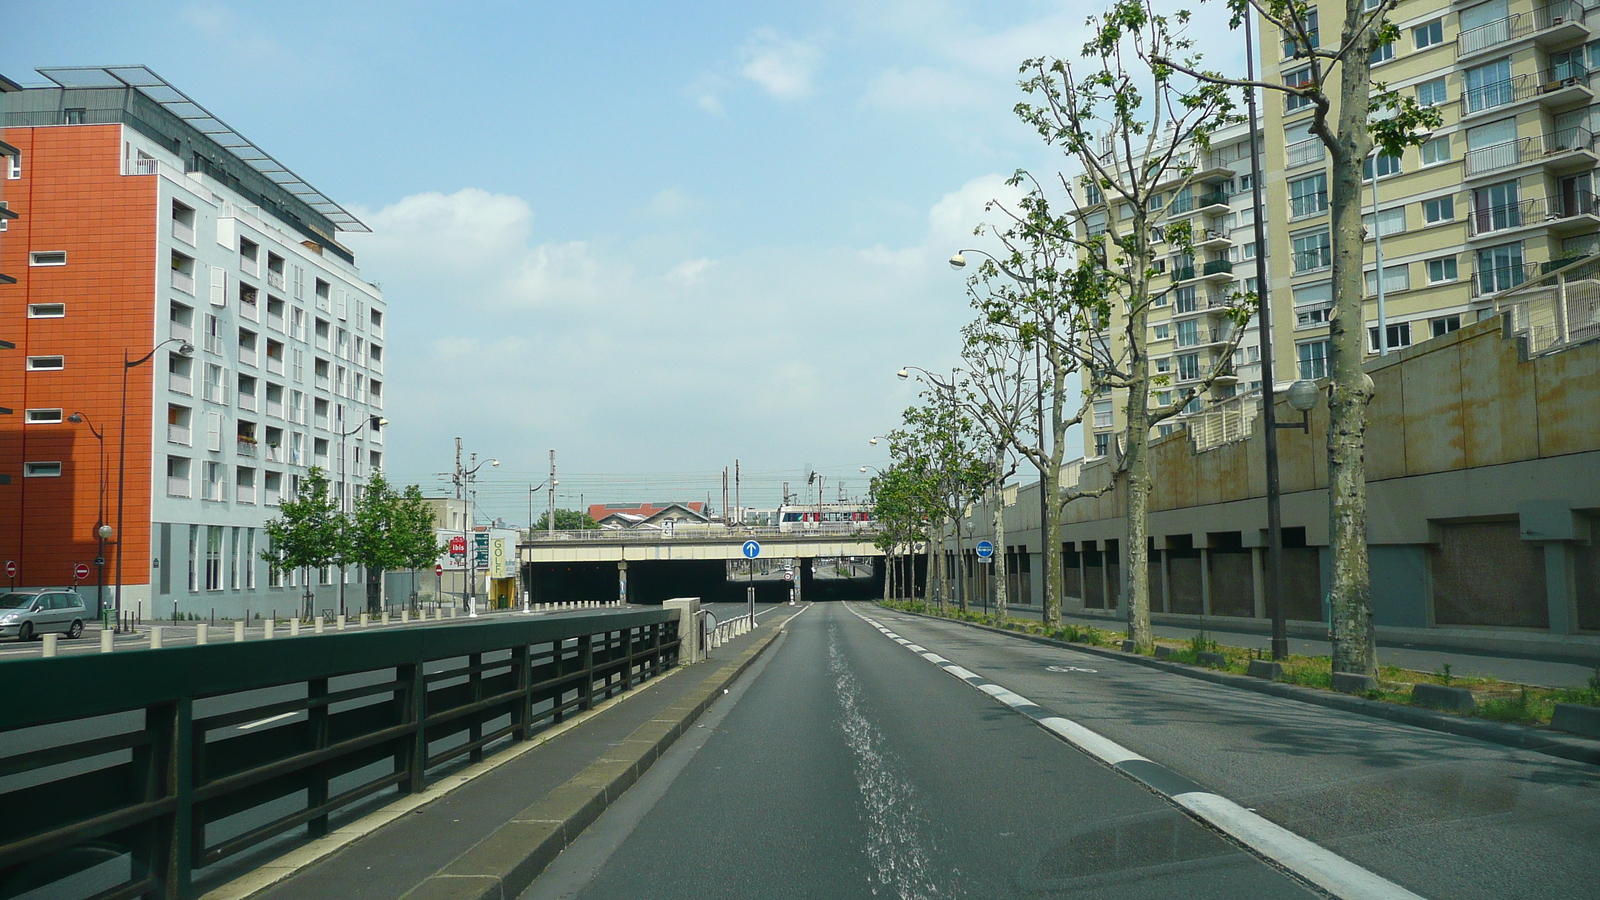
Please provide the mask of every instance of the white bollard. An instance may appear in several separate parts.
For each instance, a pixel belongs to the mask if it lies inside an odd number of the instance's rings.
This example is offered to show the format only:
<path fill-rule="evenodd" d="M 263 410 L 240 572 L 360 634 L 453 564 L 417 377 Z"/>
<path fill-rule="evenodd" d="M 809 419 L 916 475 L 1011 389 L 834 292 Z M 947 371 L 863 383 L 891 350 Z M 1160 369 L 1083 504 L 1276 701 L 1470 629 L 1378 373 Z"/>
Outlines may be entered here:
<path fill-rule="evenodd" d="M 55 657 L 57 654 L 59 635 L 55 633 L 49 633 L 42 636 L 42 657 Z"/>
<path fill-rule="evenodd" d="M 457 617 L 457 613 L 458 611 L 456 607 L 452 606 L 449 612 L 449 618 L 453 619 Z"/>
<path fill-rule="evenodd" d="M 313 633 L 320 634 L 324 633 L 324 617 L 319 615 L 313 618 Z"/>
<path fill-rule="evenodd" d="M 269 640 L 274 638 L 275 619 L 270 618 L 263 621 L 263 640 Z"/>
<path fill-rule="evenodd" d="M 410 611 L 407 609 L 403 609 L 400 614 L 400 620 L 401 624 L 409 624 L 410 618 Z"/>
<path fill-rule="evenodd" d="M 105 653 L 113 652 L 115 632 L 111 630 L 107 629 L 101 631 L 100 637 L 101 639 L 100 648 L 100 652 Z"/>
<path fill-rule="evenodd" d="M 246 623 L 243 620 L 234 622 L 234 627 L 233 631 L 234 637 L 234 642 L 244 642 L 245 636 Z"/>
<path fill-rule="evenodd" d="M 150 649 L 159 649 L 163 647 L 163 640 L 162 627 L 158 626 L 153 626 L 150 630 Z"/>
<path fill-rule="evenodd" d="M 380 624 L 386 626 L 389 624 L 390 614 L 388 610 L 385 610 L 381 613 Z"/>
<path fill-rule="evenodd" d="M 369 623 L 369 614 L 365 612 L 360 614 L 359 623 L 359 627 L 366 627 Z"/>
<path fill-rule="evenodd" d="M 209 623 L 199 623 L 196 627 L 196 645 L 204 645 L 208 643 L 209 631 Z"/>
<path fill-rule="evenodd" d="M 291 637 L 299 636 L 301 622 L 299 617 L 291 617 L 289 624 L 289 633 Z"/>
<path fill-rule="evenodd" d="M 346 626 L 346 614 L 341 614 L 337 616 L 336 623 L 336 630 L 341 631 L 345 630 Z"/>

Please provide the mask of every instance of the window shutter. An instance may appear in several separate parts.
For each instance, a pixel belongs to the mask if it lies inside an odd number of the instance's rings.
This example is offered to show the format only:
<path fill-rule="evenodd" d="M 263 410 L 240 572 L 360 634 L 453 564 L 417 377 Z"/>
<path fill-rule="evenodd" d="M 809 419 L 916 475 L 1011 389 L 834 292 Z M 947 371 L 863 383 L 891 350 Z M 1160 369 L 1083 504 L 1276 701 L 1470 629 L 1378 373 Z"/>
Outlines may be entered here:
<path fill-rule="evenodd" d="M 336 308 L 337 316 L 342 320 L 347 319 L 348 303 L 348 291 L 340 287 L 337 296 L 337 304 Z"/>
<path fill-rule="evenodd" d="M 214 412 L 208 412 L 208 449 L 212 451 L 221 451 L 222 418 L 220 413 Z"/>
<path fill-rule="evenodd" d="M 221 307 L 226 305 L 227 287 L 227 273 L 225 269 L 213 266 L 210 270 L 210 301 L 213 306 Z"/>

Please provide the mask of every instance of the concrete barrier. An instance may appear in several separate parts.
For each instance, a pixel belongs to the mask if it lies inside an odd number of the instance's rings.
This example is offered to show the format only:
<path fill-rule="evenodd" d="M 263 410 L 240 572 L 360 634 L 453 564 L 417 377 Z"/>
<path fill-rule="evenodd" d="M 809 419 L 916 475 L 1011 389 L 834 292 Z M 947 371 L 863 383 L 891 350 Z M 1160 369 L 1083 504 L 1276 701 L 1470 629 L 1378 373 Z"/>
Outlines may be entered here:
<path fill-rule="evenodd" d="M 1477 705 L 1470 689 L 1428 684 L 1417 684 L 1413 686 L 1412 699 L 1414 703 L 1441 710 L 1457 712 L 1472 712 Z"/>
<path fill-rule="evenodd" d="M 196 627 L 196 645 L 203 645 L 208 643 L 209 633 L 209 623 L 199 623 Z"/>
<path fill-rule="evenodd" d="M 245 636 L 246 623 L 243 620 L 234 622 L 233 630 L 234 642 L 244 642 Z"/>
<path fill-rule="evenodd" d="M 1556 703 L 1552 717 L 1551 728 L 1557 730 L 1591 737 L 1600 738 L 1600 707 L 1585 706 L 1577 704 Z"/>
<path fill-rule="evenodd" d="M 297 616 L 295 617 L 291 617 L 289 624 L 289 635 L 292 637 L 296 637 L 300 635 L 301 619 Z"/>
<path fill-rule="evenodd" d="M 263 621 L 263 640 L 269 640 L 274 638 L 275 624 L 275 619 L 270 618 Z"/>
<path fill-rule="evenodd" d="M 1176 654 L 1177 650 L 1171 647 L 1162 645 L 1155 646 L 1155 657 L 1159 659 L 1170 659 Z"/>
<path fill-rule="evenodd" d="M 161 626 L 153 626 L 150 630 L 150 649 L 159 649 L 163 647 L 163 635 Z"/>
<path fill-rule="evenodd" d="M 336 618 L 336 631 L 343 631 L 346 629 L 347 619 L 346 614 L 339 614 Z"/>
<path fill-rule="evenodd" d="M 359 621 L 359 627 L 367 627 L 369 623 L 369 614 L 365 612 L 360 614 Z"/>
<path fill-rule="evenodd" d="M 106 653 L 113 652 L 114 646 L 115 632 L 109 629 L 101 630 L 100 639 L 100 653 Z"/>
<path fill-rule="evenodd" d="M 313 618 L 313 632 L 316 634 L 320 634 L 324 633 L 324 617 L 319 615 Z"/>
<path fill-rule="evenodd" d="M 386 609 L 381 613 L 380 624 L 386 626 L 389 624 L 390 614 Z"/>
<path fill-rule="evenodd" d="M 1217 668 L 1224 668 L 1227 663 L 1225 655 L 1221 653 L 1217 653 L 1201 651 L 1196 653 L 1196 662 L 1201 665 Z"/>
<path fill-rule="evenodd" d="M 1249 661 L 1246 675 L 1274 681 L 1283 681 L 1283 667 L 1279 662 L 1258 659 Z"/>
<path fill-rule="evenodd" d="M 55 633 L 48 633 L 41 636 L 42 644 L 42 657 L 57 657 L 59 635 Z"/>

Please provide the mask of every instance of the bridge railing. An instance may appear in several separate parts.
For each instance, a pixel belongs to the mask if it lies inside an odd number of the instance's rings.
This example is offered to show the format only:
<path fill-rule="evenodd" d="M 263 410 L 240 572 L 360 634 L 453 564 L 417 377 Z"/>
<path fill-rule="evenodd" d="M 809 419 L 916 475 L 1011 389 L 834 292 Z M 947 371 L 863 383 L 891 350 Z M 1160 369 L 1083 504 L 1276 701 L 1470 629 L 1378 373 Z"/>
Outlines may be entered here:
<path fill-rule="evenodd" d="M 679 637 L 673 613 L 658 608 L 593 616 L 505 620 L 487 623 L 44 659 L 0 662 L 7 697 L 0 712 L 0 896 L 13 896 L 75 876 L 108 875 L 86 892 L 96 898 L 192 898 L 196 872 L 295 832 L 315 837 L 328 833 L 331 814 L 381 803 L 386 793 L 419 791 L 442 767 L 480 760 L 491 745 L 526 739 L 539 728 L 662 673 L 678 660 Z"/>
<path fill-rule="evenodd" d="M 633 529 L 603 529 L 534 531 L 528 543 L 583 542 L 625 542 L 704 541 L 726 542 L 765 538 L 804 538 L 827 537 L 872 539 L 882 528 L 874 522 L 841 522 L 837 523 L 797 523 L 787 526 L 736 526 L 731 528 L 701 525 L 679 526 L 670 531 Z"/>

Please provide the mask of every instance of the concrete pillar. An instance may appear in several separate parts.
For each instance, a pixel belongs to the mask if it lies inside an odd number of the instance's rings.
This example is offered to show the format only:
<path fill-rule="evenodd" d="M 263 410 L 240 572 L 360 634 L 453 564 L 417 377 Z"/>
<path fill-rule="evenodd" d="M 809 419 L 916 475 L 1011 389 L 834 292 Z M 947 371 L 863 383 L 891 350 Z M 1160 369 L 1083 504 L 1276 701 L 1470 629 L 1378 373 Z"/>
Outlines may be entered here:
<path fill-rule="evenodd" d="M 336 618 L 336 631 L 344 631 L 346 627 L 346 614 L 339 614 Z"/>
<path fill-rule="evenodd" d="M 53 657 L 57 656 L 59 635 L 55 633 L 48 633 L 41 636 L 42 644 L 42 657 Z"/>
<path fill-rule="evenodd" d="M 628 565 L 627 561 L 623 560 L 618 562 L 618 605 L 625 605 L 628 601 L 628 582 L 627 575 Z"/>
<path fill-rule="evenodd" d="M 1267 558 L 1267 549 L 1262 547 L 1251 547 L 1252 560 L 1253 614 L 1256 619 L 1267 619 L 1265 589 L 1265 569 Z"/>
<path fill-rule="evenodd" d="M 1170 554 L 1165 548 L 1159 551 L 1159 564 L 1161 568 L 1162 589 L 1161 594 L 1162 611 L 1170 613 L 1172 609 L 1171 600 L 1171 577 Z"/>
<path fill-rule="evenodd" d="M 679 658 L 681 663 L 690 664 L 702 661 L 705 657 L 699 634 L 700 606 L 699 598 L 677 598 L 664 601 L 663 607 L 676 618 L 680 643 Z"/>
<path fill-rule="evenodd" d="M 208 623 L 199 623 L 196 627 L 196 645 L 203 645 L 208 643 L 209 633 L 209 627 Z"/>
<path fill-rule="evenodd" d="M 289 624 L 289 633 L 291 637 L 299 636 L 301 622 L 299 617 L 291 617 Z"/>
<path fill-rule="evenodd" d="M 1571 544 L 1553 542 L 1544 544 L 1544 552 L 1549 628 L 1551 634 L 1573 634 L 1577 631 L 1575 568 Z"/>
<path fill-rule="evenodd" d="M 100 652 L 105 653 L 113 652 L 115 633 L 108 629 L 101 632 Z"/>
<path fill-rule="evenodd" d="M 150 649 L 159 649 L 163 647 L 163 635 L 161 626 L 153 626 L 150 630 Z"/>
<path fill-rule="evenodd" d="M 359 627 L 366 627 L 369 623 L 369 614 L 366 612 L 361 612 L 359 619 Z"/>
<path fill-rule="evenodd" d="M 324 617 L 320 615 L 314 617 L 313 622 L 313 632 L 316 634 L 320 634 L 324 633 L 325 627 Z"/>
<path fill-rule="evenodd" d="M 400 620 L 401 624 L 408 624 L 410 620 L 410 611 L 407 609 L 403 609 L 400 614 Z"/>
<path fill-rule="evenodd" d="M 233 637 L 234 642 L 238 643 L 245 641 L 245 630 L 246 624 L 243 620 L 234 622 Z"/>
<path fill-rule="evenodd" d="M 1203 547 L 1200 550 L 1200 573 L 1202 600 L 1202 615 L 1211 616 L 1211 594 L 1209 582 L 1210 573 L 1209 568 L 1209 548 Z"/>
<path fill-rule="evenodd" d="M 274 636 L 275 620 L 270 618 L 263 621 L 263 639 L 271 640 Z"/>
<path fill-rule="evenodd" d="M 381 612 L 381 617 L 380 624 L 387 626 L 389 623 L 390 615 L 389 611 L 386 609 Z"/>

